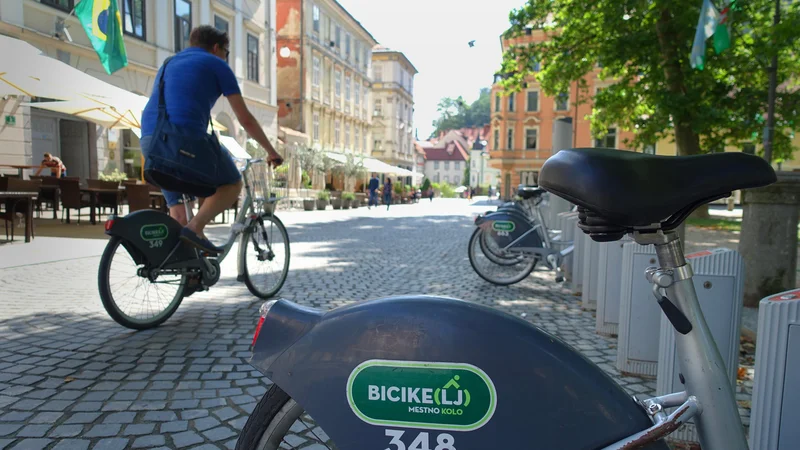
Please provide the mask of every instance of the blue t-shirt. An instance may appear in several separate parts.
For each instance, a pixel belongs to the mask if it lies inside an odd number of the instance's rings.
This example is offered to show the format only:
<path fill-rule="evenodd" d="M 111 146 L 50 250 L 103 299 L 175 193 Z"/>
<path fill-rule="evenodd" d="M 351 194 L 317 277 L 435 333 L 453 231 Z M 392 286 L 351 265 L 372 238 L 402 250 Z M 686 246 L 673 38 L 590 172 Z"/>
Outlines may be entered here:
<path fill-rule="evenodd" d="M 370 192 L 372 192 L 376 191 L 379 187 L 379 180 L 376 178 L 372 178 L 369 183 L 369 184 L 368 188 Z"/>
<path fill-rule="evenodd" d="M 240 88 L 233 72 L 226 62 L 202 48 L 190 47 L 175 55 L 169 62 L 165 76 L 165 101 L 170 122 L 193 133 L 207 133 L 208 123 L 211 109 L 221 95 L 227 96 L 240 93 Z M 150 98 L 142 114 L 142 136 L 148 136 L 154 133 L 157 121 L 159 93 L 158 82 L 164 68 L 163 64 L 157 74 Z"/>

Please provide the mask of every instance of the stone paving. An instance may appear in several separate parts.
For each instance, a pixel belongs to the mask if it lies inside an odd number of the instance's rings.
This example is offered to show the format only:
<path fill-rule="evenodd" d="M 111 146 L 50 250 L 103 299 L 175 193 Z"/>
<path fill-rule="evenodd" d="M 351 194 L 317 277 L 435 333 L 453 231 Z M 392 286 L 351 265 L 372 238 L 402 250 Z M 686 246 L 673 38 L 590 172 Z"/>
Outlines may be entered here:
<path fill-rule="evenodd" d="M 24 449 L 233 448 L 239 433 L 259 398 L 267 391 L 270 382 L 247 364 L 260 301 L 251 296 L 244 285 L 236 282 L 234 257 L 224 262 L 222 280 L 208 292 L 196 294 L 185 300 L 173 317 L 157 329 L 135 333 L 114 323 L 104 311 L 97 293 L 96 273 L 103 242 L 86 240 L 79 258 L 66 260 L 56 239 L 50 251 L 37 256 L 42 260 L 35 265 L 28 257 L 20 266 L 5 258 L 20 250 L 15 244 L 0 249 L 0 449 Z M 291 273 L 279 297 L 323 309 L 387 295 L 420 294 L 445 295 L 485 304 L 522 317 L 567 341 L 614 377 L 632 394 L 649 394 L 655 391 L 655 381 L 620 376 L 614 366 L 616 355 L 615 340 L 595 335 L 593 314 L 580 310 L 580 299 L 555 282 L 549 272 L 538 272 L 513 287 L 496 287 L 485 282 L 472 272 L 465 250 L 472 227 L 471 214 L 487 210 L 487 206 L 468 207 L 465 200 L 437 200 L 416 205 L 396 205 L 392 209 L 310 212 L 281 212 L 292 242 Z M 739 385 L 741 405 L 747 406 L 751 381 Z M 222 237 L 226 227 L 216 227 L 209 234 Z M 741 409 L 746 424 L 749 410 Z"/>

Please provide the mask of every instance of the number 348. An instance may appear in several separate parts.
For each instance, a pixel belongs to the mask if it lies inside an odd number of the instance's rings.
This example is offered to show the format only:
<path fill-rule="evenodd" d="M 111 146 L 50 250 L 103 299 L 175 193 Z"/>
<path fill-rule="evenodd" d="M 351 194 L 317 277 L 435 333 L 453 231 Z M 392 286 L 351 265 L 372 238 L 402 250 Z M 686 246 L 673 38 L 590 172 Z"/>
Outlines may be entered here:
<path fill-rule="evenodd" d="M 385 435 L 392 438 L 389 444 L 390 446 L 385 450 L 431 450 L 429 433 L 425 432 L 420 432 L 417 436 L 411 443 L 408 448 L 401 439 L 406 431 L 386 429 Z M 436 445 L 432 450 L 457 450 L 454 446 L 454 438 L 451 434 L 444 433 L 436 435 Z"/>

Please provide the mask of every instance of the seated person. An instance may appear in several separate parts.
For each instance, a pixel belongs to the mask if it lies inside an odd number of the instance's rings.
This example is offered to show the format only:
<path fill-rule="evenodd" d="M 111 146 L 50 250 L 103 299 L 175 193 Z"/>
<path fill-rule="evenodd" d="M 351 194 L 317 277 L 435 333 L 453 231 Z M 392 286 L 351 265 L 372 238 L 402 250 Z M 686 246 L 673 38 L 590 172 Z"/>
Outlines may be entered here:
<path fill-rule="evenodd" d="M 66 167 L 60 158 L 53 156 L 49 153 L 44 153 L 44 158 L 41 164 L 44 167 L 40 167 L 34 175 L 38 177 L 45 167 L 49 168 L 52 176 L 59 178 L 63 176 L 67 176 L 67 169 Z"/>

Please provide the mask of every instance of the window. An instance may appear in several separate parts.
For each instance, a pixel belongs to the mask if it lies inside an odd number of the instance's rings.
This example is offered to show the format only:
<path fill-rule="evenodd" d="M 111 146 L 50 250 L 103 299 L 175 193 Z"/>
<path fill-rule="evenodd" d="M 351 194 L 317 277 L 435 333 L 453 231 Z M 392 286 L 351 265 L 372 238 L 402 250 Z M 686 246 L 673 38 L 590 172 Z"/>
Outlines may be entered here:
<path fill-rule="evenodd" d="M 434 169 L 437 170 L 439 169 L 439 161 L 434 161 Z"/>
<path fill-rule="evenodd" d="M 450 165 L 449 162 L 450 161 L 444 161 L 444 168 L 445 170 L 449 170 Z"/>
<path fill-rule="evenodd" d="M 369 62 L 370 52 L 367 45 L 365 45 L 363 51 L 363 70 L 366 74 L 366 72 L 369 66 Z"/>
<path fill-rule="evenodd" d="M 321 63 L 320 57 L 314 55 L 312 58 L 312 86 L 318 87 L 320 85 Z"/>
<path fill-rule="evenodd" d="M 493 149 L 498 150 L 499 148 L 499 130 L 494 130 L 493 143 Z"/>
<path fill-rule="evenodd" d="M 527 186 L 538 186 L 538 171 L 521 171 L 520 174 L 520 184 Z"/>
<path fill-rule="evenodd" d="M 408 85 L 408 89 L 409 93 L 413 93 L 413 76 L 410 76 L 409 79 Z"/>
<path fill-rule="evenodd" d="M 338 147 L 340 140 L 340 122 L 339 120 L 335 120 L 334 127 L 334 147 Z"/>
<path fill-rule="evenodd" d="M 175 51 L 178 52 L 189 47 L 189 39 L 192 26 L 192 4 L 187 0 L 175 0 Z"/>
<path fill-rule="evenodd" d="M 336 25 L 335 32 L 335 46 L 337 50 L 341 49 L 341 34 L 342 30 L 341 30 L 340 26 Z"/>
<path fill-rule="evenodd" d="M 447 175 L 444 176 L 444 181 L 445 183 L 449 183 L 449 176 Z"/>
<path fill-rule="evenodd" d="M 324 103 L 330 103 L 333 99 L 333 78 L 334 80 L 332 69 L 333 71 L 332 65 L 329 61 L 325 61 L 325 73 L 326 81 L 325 83 L 326 95 L 324 95 Z"/>
<path fill-rule="evenodd" d="M 345 77 L 345 100 L 348 104 L 351 100 L 351 77 L 348 73 Z"/>
<path fill-rule="evenodd" d="M 123 0 L 122 5 L 123 28 L 125 33 L 143 40 L 146 40 L 145 17 L 145 0 Z"/>
<path fill-rule="evenodd" d="M 354 45 L 355 47 L 354 53 L 355 57 L 355 64 L 357 68 L 360 64 L 361 56 L 361 42 L 356 40 Z"/>
<path fill-rule="evenodd" d="M 320 11 L 318 6 L 316 5 L 312 5 L 312 12 L 313 28 L 313 32 L 318 34 L 320 31 Z"/>
<path fill-rule="evenodd" d="M 404 87 L 405 85 L 405 70 L 401 68 L 400 73 L 400 85 Z"/>
<path fill-rule="evenodd" d="M 743 146 L 743 153 L 748 154 L 755 155 L 756 151 L 756 147 L 755 144 L 751 143 L 745 143 Z"/>
<path fill-rule="evenodd" d="M 324 43 L 327 46 L 333 47 L 334 43 L 334 25 L 331 19 L 327 15 L 324 19 L 325 26 L 327 37 L 327 42 Z"/>
<path fill-rule="evenodd" d="M 346 148 L 350 148 L 350 124 L 345 122 L 344 129 L 345 142 L 344 147 Z"/>
<path fill-rule="evenodd" d="M 509 128 L 507 131 L 507 149 L 512 150 L 514 147 L 514 142 L 513 129 Z"/>
<path fill-rule="evenodd" d="M 313 115 L 313 119 L 312 134 L 312 138 L 314 142 L 318 142 L 319 141 L 320 133 L 320 118 L 318 113 L 314 113 Z"/>
<path fill-rule="evenodd" d="M 515 100 L 516 94 L 512 93 L 508 98 L 508 111 L 510 112 L 514 112 L 515 104 Z"/>
<path fill-rule="evenodd" d="M 345 36 L 345 59 L 349 61 L 351 53 L 351 36 L 348 32 Z"/>
<path fill-rule="evenodd" d="M 459 185 L 460 181 L 460 176 L 458 175 L 457 174 L 454 178 L 454 184 Z"/>
<path fill-rule="evenodd" d="M 495 95 L 495 112 L 500 112 L 501 110 L 501 96 L 499 93 Z"/>
<path fill-rule="evenodd" d="M 609 128 L 607 133 L 604 138 L 600 138 L 595 140 L 595 147 L 608 148 L 616 148 L 616 128 Z"/>
<path fill-rule="evenodd" d="M 382 150 L 381 140 L 374 140 L 373 145 L 373 151 L 377 151 L 381 152 Z"/>
<path fill-rule="evenodd" d="M 643 153 L 646 154 L 655 155 L 656 153 L 656 146 L 653 144 L 647 144 L 649 145 L 645 145 L 643 149 Z"/>
<path fill-rule="evenodd" d="M 382 107 L 382 100 L 380 99 L 376 99 L 374 105 L 374 116 L 383 116 Z"/>
<path fill-rule="evenodd" d="M 380 65 L 376 65 L 373 69 L 373 75 L 374 81 L 382 81 L 382 66 Z"/>
<path fill-rule="evenodd" d="M 454 169 L 459 170 L 460 170 L 460 161 L 455 161 L 454 164 Z"/>
<path fill-rule="evenodd" d="M 558 111 L 564 111 L 568 110 L 569 99 L 569 95 L 565 93 L 564 93 L 557 95 L 555 110 Z"/>
<path fill-rule="evenodd" d="M 337 70 L 335 72 L 335 95 L 337 99 L 341 97 L 342 83 L 341 75 L 342 75 L 341 71 Z"/>
<path fill-rule="evenodd" d="M 74 7 L 74 0 L 40 0 L 41 3 L 47 5 L 51 6 L 66 12 L 71 12 Z"/>
<path fill-rule="evenodd" d="M 539 110 L 539 91 L 527 91 L 527 112 L 534 112 Z"/>
<path fill-rule="evenodd" d="M 361 104 L 360 101 L 360 95 L 361 89 L 357 80 L 354 80 L 354 92 L 355 110 L 359 109 Z"/>
<path fill-rule="evenodd" d="M 538 129 L 526 129 L 526 134 L 525 149 L 536 149 L 537 147 Z"/>
<path fill-rule="evenodd" d="M 257 37 L 247 33 L 247 79 L 257 83 L 259 82 L 259 42 Z"/>
<path fill-rule="evenodd" d="M 362 135 L 361 146 L 361 147 L 365 153 L 367 152 L 366 143 L 367 134 L 367 130 L 365 129 Z"/>
<path fill-rule="evenodd" d="M 360 130 L 358 127 L 355 127 L 354 132 L 355 133 L 354 140 L 354 149 L 358 151 L 359 150 Z"/>
<path fill-rule="evenodd" d="M 227 33 L 229 32 L 229 25 L 228 21 L 219 16 L 215 15 L 214 20 L 214 27 L 219 30 L 224 32 Z M 226 55 L 226 62 L 229 62 L 229 55 Z"/>

